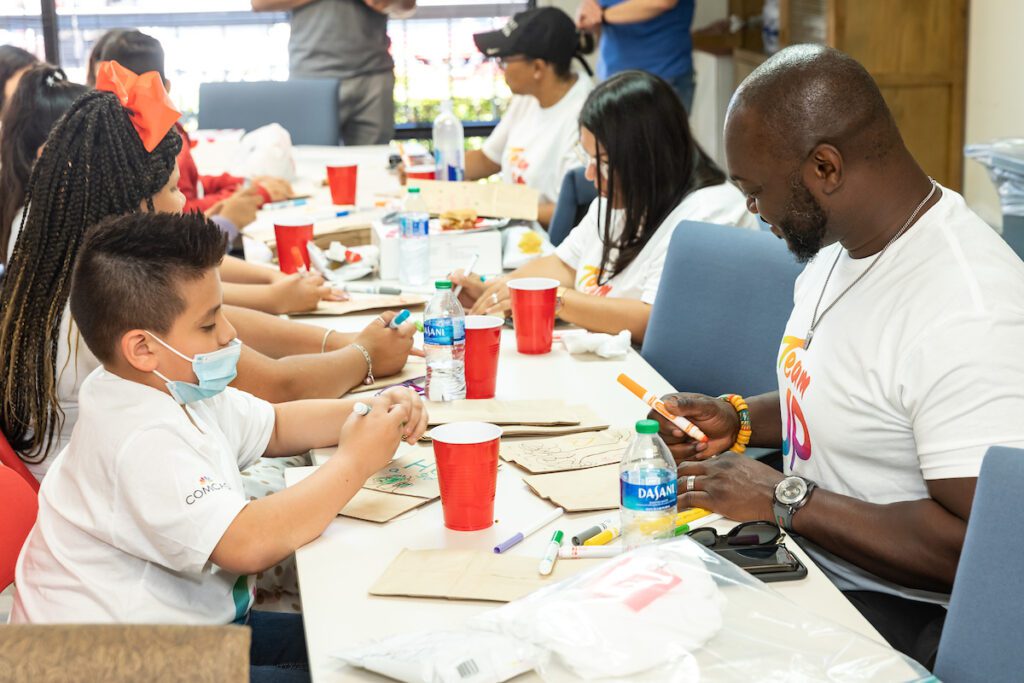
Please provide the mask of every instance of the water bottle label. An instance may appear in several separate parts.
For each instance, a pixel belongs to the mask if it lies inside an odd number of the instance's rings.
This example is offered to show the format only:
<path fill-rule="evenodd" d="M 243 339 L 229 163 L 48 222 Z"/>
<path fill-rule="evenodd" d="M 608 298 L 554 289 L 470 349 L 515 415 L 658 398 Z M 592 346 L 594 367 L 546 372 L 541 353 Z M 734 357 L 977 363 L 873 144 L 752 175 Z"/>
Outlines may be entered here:
<path fill-rule="evenodd" d="M 675 481 L 659 484 L 631 484 L 624 478 L 620 478 L 620 485 L 621 505 L 626 509 L 645 512 L 654 511 L 663 511 L 675 507 L 677 503 L 677 490 Z"/>
<path fill-rule="evenodd" d="M 428 235 L 429 231 L 429 217 L 409 216 L 402 216 L 400 219 L 400 234 L 405 237 L 420 237 Z"/>
<path fill-rule="evenodd" d="M 424 340 L 425 344 L 441 346 L 451 346 L 457 343 L 464 343 L 465 337 L 464 321 L 460 319 L 444 318 L 428 319 L 424 324 Z"/>

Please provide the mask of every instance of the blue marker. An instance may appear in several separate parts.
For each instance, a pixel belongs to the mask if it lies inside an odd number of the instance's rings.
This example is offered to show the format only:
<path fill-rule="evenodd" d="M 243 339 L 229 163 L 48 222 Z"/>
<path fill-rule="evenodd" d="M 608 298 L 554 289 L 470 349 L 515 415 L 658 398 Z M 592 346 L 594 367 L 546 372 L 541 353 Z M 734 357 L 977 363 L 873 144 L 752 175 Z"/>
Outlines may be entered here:
<path fill-rule="evenodd" d="M 402 309 L 391 321 L 388 326 L 393 329 L 396 329 L 409 318 L 411 314 L 408 310 Z"/>
<path fill-rule="evenodd" d="M 306 198 L 295 198 L 265 204 L 261 207 L 265 210 L 272 210 L 284 208 L 297 207 L 307 205 L 308 199 Z"/>
<path fill-rule="evenodd" d="M 328 220 L 335 218 L 343 217 L 351 214 L 351 210 L 341 210 L 337 211 L 331 212 L 316 216 L 313 220 L 315 221 Z"/>

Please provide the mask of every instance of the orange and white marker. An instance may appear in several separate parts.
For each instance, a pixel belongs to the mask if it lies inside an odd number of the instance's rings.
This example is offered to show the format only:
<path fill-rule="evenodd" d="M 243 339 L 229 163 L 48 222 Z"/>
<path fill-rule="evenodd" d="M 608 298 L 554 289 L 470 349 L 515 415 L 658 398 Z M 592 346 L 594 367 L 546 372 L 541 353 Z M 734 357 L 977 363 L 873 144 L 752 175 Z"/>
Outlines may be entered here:
<path fill-rule="evenodd" d="M 654 410 L 675 425 L 686 434 L 696 441 L 707 442 L 708 438 L 698 427 L 688 420 L 680 416 L 674 415 L 668 411 L 664 403 L 655 395 L 644 388 L 625 374 L 619 374 L 617 381 L 642 400 Z"/>

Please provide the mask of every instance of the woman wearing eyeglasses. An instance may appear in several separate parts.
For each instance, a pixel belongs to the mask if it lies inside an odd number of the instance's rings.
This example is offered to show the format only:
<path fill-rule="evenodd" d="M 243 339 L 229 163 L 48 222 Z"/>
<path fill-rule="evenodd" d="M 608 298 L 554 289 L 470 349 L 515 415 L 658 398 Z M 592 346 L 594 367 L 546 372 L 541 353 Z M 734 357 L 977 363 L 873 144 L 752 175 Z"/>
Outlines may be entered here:
<path fill-rule="evenodd" d="M 475 44 L 488 58 L 497 58 L 513 97 L 499 124 L 485 142 L 482 149 L 467 152 L 465 159 L 465 180 L 476 180 L 500 173 L 503 182 L 528 185 L 540 191 L 538 219 L 545 227 L 549 223 L 564 175 L 569 169 L 578 165 L 573 149 L 577 139 L 577 117 L 593 85 L 589 77 L 571 70 L 572 59 L 578 59 L 590 73 L 581 55 L 593 50 L 593 37 L 578 32 L 569 16 L 559 9 L 547 7 L 516 14 L 503 29 L 474 35 Z"/>
<path fill-rule="evenodd" d="M 556 316 L 594 332 L 616 333 L 626 329 L 638 345 L 643 339 L 663 269 L 671 235 L 681 221 L 690 220 L 757 229 L 756 218 L 746 210 L 745 198 L 691 137 L 684 108 L 670 84 L 646 72 L 633 71 L 620 73 L 596 87 L 587 99 L 579 116 L 579 152 L 599 196 L 581 222 L 552 254 L 535 260 L 507 276 L 482 282 L 477 275 L 454 272 L 452 282 L 463 285 L 461 300 L 472 314 L 505 314 L 510 308 L 507 280 L 521 277 L 547 277 L 559 280 Z"/>

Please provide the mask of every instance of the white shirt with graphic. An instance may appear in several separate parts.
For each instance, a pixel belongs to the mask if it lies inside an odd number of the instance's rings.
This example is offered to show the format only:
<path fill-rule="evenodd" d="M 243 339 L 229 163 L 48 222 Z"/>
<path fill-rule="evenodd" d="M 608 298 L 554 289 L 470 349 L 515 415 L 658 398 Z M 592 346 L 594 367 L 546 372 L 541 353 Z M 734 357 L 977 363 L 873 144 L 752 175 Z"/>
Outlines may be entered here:
<path fill-rule="evenodd" d="M 756 217 L 747 210 L 744 196 L 731 182 L 696 190 L 686 196 L 661 224 L 645 246 L 630 265 L 610 279 L 599 277 L 603 249 L 601 235 L 605 218 L 606 200 L 601 198 L 591 204 L 587 214 L 558 247 L 555 253 L 562 261 L 576 272 L 575 289 L 588 294 L 600 296 L 638 299 L 650 305 L 654 302 L 664 266 L 670 240 L 674 231 L 680 222 L 686 220 L 758 229 Z M 610 236 L 614 239 L 621 233 L 624 210 L 613 210 L 612 215 L 613 227 Z M 613 263 L 616 251 L 612 250 L 610 257 Z M 597 224 L 600 217 L 602 228 Z"/>
<path fill-rule="evenodd" d="M 777 364 L 783 427 L 785 471 L 807 477 L 825 489 L 873 503 L 884 504 L 928 498 L 928 480 L 977 477 L 985 451 L 992 445 L 1024 446 L 1024 264 L 989 226 L 968 209 L 960 195 L 944 188 L 940 200 L 888 249 L 878 264 L 820 320 L 808 349 L 803 348 L 815 307 L 837 254 L 840 258 L 822 299 L 822 311 L 864 271 L 875 257 L 852 259 L 839 243 L 823 249 L 796 280 L 794 306 L 781 346 Z M 808 543 L 810 552 L 841 589 L 878 591 L 920 600 L 946 602 L 949 596 L 908 589 L 873 575 Z"/>
<path fill-rule="evenodd" d="M 246 615 L 252 600 L 252 577 L 234 575 L 212 564 L 209 557 L 230 524 L 248 502 L 243 492 L 240 472 L 263 454 L 273 431 L 274 413 L 272 405 L 231 387 L 213 398 L 188 405 L 189 416 L 169 395 L 98 368 L 81 385 L 79 400 L 80 415 L 69 444 L 56 458 L 39 491 L 39 515 L 15 567 L 17 589 L 11 623 L 153 623 L 226 624 Z"/>
<path fill-rule="evenodd" d="M 482 150 L 486 157 L 501 167 L 501 181 L 511 184 L 524 184 L 539 191 L 543 198 L 553 203 L 557 201 L 563 178 L 569 169 L 583 165 L 574 152 L 579 140 L 579 114 L 586 99 L 595 84 L 585 74 L 577 74 L 577 80 L 564 96 L 552 106 L 543 109 L 536 97 L 523 95 L 513 96 L 499 123 L 483 145 Z"/>

